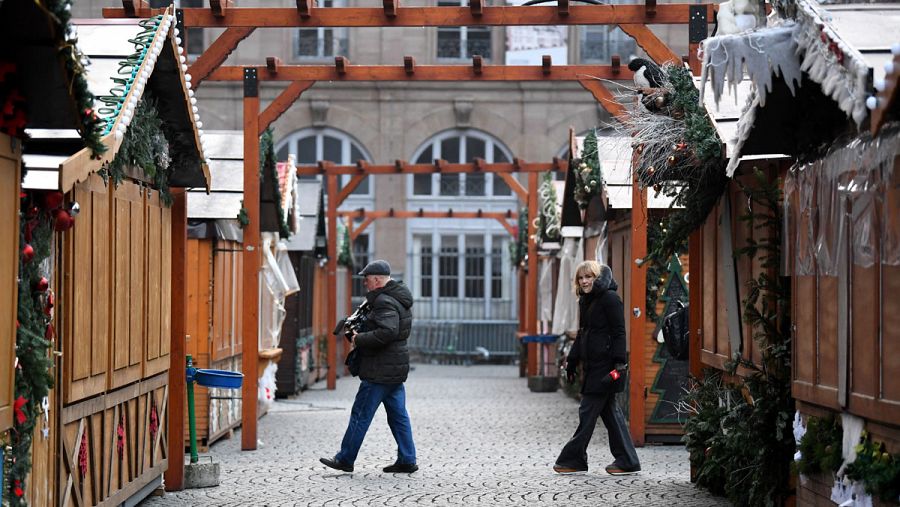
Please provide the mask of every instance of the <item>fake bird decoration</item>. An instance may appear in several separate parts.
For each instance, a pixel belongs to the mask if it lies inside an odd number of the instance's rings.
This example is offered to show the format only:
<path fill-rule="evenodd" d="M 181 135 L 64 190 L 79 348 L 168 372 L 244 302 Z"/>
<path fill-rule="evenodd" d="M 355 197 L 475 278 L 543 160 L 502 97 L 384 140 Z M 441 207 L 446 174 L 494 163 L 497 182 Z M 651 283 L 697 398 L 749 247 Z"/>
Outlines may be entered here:
<path fill-rule="evenodd" d="M 660 67 L 653 62 L 642 58 L 633 58 L 627 67 L 634 72 L 633 80 L 636 86 L 640 88 L 660 88 L 664 86 L 664 75 Z"/>
<path fill-rule="evenodd" d="M 716 26 L 715 35 L 724 35 L 740 33 L 755 28 L 757 23 L 758 5 L 754 0 L 729 0 L 720 4 L 718 12 L 716 16 Z"/>

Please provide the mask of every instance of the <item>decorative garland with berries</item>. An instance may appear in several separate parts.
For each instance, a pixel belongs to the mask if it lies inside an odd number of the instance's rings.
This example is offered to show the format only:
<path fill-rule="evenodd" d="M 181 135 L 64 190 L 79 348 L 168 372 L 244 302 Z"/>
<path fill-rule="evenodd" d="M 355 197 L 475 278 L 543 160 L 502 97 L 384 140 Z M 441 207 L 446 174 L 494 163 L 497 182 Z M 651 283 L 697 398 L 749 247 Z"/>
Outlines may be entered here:
<path fill-rule="evenodd" d="M 579 159 L 574 160 L 575 169 L 574 173 L 575 179 L 574 197 L 580 209 L 586 209 L 594 196 L 602 194 L 603 178 L 599 161 L 598 142 L 595 128 L 591 129 L 585 138 Z"/>
<path fill-rule="evenodd" d="M 20 242 L 17 320 L 15 378 L 14 424 L 9 433 L 11 452 L 4 454 L 4 490 L 10 506 L 27 505 L 24 495 L 26 480 L 31 470 L 31 447 L 37 419 L 42 413 L 41 403 L 53 386 L 54 378 L 51 354 L 55 333 L 52 325 L 54 298 L 43 262 L 51 256 L 54 231 L 64 231 L 72 227 L 79 208 L 76 202 L 65 207 L 63 194 L 59 192 L 37 193 L 37 192 L 22 193 L 20 217 Z"/>

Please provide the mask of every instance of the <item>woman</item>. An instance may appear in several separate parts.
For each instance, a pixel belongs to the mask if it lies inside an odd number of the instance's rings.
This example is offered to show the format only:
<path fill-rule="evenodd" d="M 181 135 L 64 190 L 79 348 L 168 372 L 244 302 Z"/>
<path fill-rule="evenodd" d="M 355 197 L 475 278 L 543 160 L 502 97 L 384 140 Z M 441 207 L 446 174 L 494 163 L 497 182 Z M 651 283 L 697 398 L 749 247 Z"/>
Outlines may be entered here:
<path fill-rule="evenodd" d="M 581 392 L 582 396 L 579 412 L 579 424 L 572 438 L 567 442 L 556 461 L 554 472 L 565 474 L 588 471 L 587 448 L 598 418 L 601 418 L 608 432 L 610 450 L 614 458 L 614 462 L 605 468 L 608 473 L 614 475 L 632 474 L 640 471 L 640 464 L 625 420 L 616 400 L 616 393 L 624 391 L 627 366 L 623 304 L 616 291 L 618 287 L 612 276 L 610 268 L 595 261 L 584 261 L 575 270 L 574 287 L 579 299 L 579 332 L 566 360 L 567 376 L 570 382 L 574 380 L 577 365 L 581 363 L 584 374 Z"/>

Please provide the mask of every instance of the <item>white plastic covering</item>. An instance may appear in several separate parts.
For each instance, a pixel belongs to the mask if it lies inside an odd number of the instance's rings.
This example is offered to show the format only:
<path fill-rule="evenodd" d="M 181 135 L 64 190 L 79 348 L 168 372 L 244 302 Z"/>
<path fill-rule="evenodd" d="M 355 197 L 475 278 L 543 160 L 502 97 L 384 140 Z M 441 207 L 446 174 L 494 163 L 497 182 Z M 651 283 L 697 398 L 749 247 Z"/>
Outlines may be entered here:
<path fill-rule="evenodd" d="M 567 334 L 574 336 L 578 329 L 578 305 L 576 296 L 572 289 L 572 282 L 574 275 L 574 271 L 578 264 L 584 260 L 580 238 L 566 237 L 559 253 L 559 270 L 555 304 L 552 322 L 552 334 L 558 335 Z"/>
<path fill-rule="evenodd" d="M 548 259 L 542 259 L 540 266 L 538 285 L 538 298 L 539 306 L 538 311 L 539 315 L 538 319 L 542 321 L 550 321 L 553 317 L 553 282 L 552 278 L 553 270 L 553 262 Z"/>
<path fill-rule="evenodd" d="M 284 276 L 273 252 L 274 237 L 266 235 L 263 239 L 263 246 L 261 250 L 262 258 L 262 275 L 260 279 L 259 295 L 260 299 L 259 328 L 259 349 L 269 349 L 278 347 L 280 340 L 281 329 L 286 313 L 284 305 L 286 296 L 294 291 Z"/>

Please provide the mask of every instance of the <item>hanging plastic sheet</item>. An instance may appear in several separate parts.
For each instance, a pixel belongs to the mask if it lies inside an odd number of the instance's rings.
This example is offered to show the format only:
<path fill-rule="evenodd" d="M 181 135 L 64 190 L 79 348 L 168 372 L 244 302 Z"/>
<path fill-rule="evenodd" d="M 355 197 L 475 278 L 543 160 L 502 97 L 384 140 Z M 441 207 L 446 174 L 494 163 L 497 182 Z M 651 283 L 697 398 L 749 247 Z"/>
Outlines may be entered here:
<path fill-rule="evenodd" d="M 286 287 L 284 296 L 286 297 L 300 290 L 300 286 L 287 249 L 287 243 L 283 240 L 278 242 L 276 249 L 275 259 L 283 279 Z"/>
<path fill-rule="evenodd" d="M 821 159 L 795 167 L 789 173 L 784 185 L 785 241 L 784 258 L 794 260 L 795 275 L 837 276 L 842 250 L 849 247 L 850 259 L 854 265 L 867 268 L 878 262 L 894 266 L 900 265 L 900 189 L 896 188 L 898 177 L 894 169 L 896 157 L 900 156 L 900 127 L 893 126 L 874 139 L 865 134 L 831 151 Z M 789 224 L 793 224 L 797 228 L 792 231 Z"/>
<path fill-rule="evenodd" d="M 553 272 L 553 262 L 547 258 L 541 261 L 538 284 L 538 289 L 539 313 L 538 319 L 542 321 L 550 321 L 553 317 L 553 282 L 552 278 Z"/>
<path fill-rule="evenodd" d="M 564 239 L 563 246 L 558 255 L 560 264 L 558 276 L 556 299 L 552 322 L 552 334 L 559 335 L 566 333 L 574 336 L 578 328 L 578 304 L 576 296 L 572 288 L 572 281 L 574 277 L 574 271 L 578 264 L 583 261 L 581 242 L 580 238 L 569 237 Z"/>

